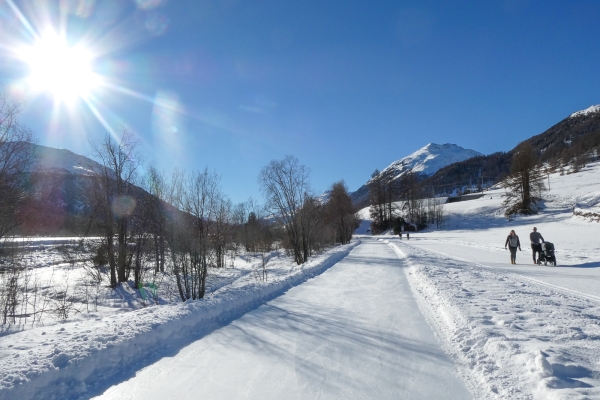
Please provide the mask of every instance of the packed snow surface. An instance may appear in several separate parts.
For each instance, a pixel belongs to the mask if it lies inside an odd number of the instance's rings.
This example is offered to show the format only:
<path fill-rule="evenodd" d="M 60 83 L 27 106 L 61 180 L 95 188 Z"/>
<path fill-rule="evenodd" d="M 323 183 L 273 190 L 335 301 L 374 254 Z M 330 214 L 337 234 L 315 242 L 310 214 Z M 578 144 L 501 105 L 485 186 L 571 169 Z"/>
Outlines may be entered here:
<path fill-rule="evenodd" d="M 138 368 L 176 351 L 213 330 L 255 308 L 264 302 L 283 293 L 288 289 L 326 270 L 347 254 L 358 242 L 349 245 L 339 246 L 314 257 L 308 262 L 298 267 L 289 257 L 273 256 L 268 263 L 268 280 L 260 280 L 252 267 L 220 287 L 218 283 L 209 294 L 202 300 L 151 306 L 131 311 L 125 302 L 115 302 L 123 312 L 99 310 L 82 319 L 80 314 L 72 321 L 46 326 L 27 327 L 27 330 L 6 334 L 0 338 L 0 399 L 82 399 L 103 391 L 107 386 Z M 134 303 L 134 298 L 130 295 L 127 300 Z M 127 296 L 127 292 L 121 291 L 120 295 Z"/>
<path fill-rule="evenodd" d="M 178 354 L 165 358 L 143 370 L 130 379 L 106 391 L 99 399 L 137 399 L 194 398 L 199 394 L 208 399 L 325 399 L 336 398 L 359 399 L 465 399 L 473 397 L 455 373 L 455 365 L 443 351 L 412 296 L 405 271 L 408 264 L 383 243 L 368 238 L 345 258 L 319 276 L 290 290 L 284 295 L 245 315 L 241 318 L 182 349 Z"/>

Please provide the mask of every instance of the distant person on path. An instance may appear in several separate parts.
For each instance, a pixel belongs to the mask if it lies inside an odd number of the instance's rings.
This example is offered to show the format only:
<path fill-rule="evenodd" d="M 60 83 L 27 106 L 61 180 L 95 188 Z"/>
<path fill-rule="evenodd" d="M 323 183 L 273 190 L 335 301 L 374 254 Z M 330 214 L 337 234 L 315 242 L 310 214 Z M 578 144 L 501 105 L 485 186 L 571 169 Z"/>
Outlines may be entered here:
<path fill-rule="evenodd" d="M 536 253 L 538 253 L 538 257 L 537 260 L 539 260 L 539 256 L 541 255 L 542 250 L 541 243 L 544 243 L 545 241 L 541 234 L 538 232 L 536 227 L 534 227 L 533 230 L 534 231 L 530 233 L 530 238 L 531 246 L 532 250 L 533 262 L 535 265 L 537 263 L 536 258 Z"/>
<path fill-rule="evenodd" d="M 505 248 L 507 248 L 507 245 L 510 251 L 511 257 L 511 264 L 516 264 L 516 257 L 517 247 L 520 252 L 521 250 L 519 238 L 516 234 L 514 230 L 511 230 L 509 235 L 506 240 L 505 244 Z"/>
<path fill-rule="evenodd" d="M 400 240 L 402 240 L 402 232 L 400 232 L 399 235 Z"/>
<path fill-rule="evenodd" d="M 408 231 L 406 235 L 407 236 L 407 240 L 409 240 L 410 235 Z"/>

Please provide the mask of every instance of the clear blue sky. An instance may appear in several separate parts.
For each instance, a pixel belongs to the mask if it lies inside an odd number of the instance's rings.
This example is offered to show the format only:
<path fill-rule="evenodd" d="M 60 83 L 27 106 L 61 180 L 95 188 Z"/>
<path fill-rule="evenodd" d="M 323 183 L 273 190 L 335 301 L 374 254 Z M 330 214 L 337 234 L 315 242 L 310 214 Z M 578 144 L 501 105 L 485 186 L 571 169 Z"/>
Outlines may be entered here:
<path fill-rule="evenodd" d="M 342 178 L 353 191 L 366 181 L 374 169 L 380 169 L 429 143 L 453 143 L 485 153 L 509 150 L 522 140 L 543 131 L 575 111 L 600 103 L 600 42 L 598 34 L 600 1 L 585 1 L 348 1 L 138 0 L 70 1 L 72 8 L 60 10 L 59 1 L 27 1 L 0 2 L 0 81 L 27 104 L 21 119 L 37 133 L 40 144 L 66 148 L 89 156 L 89 140 L 98 140 L 106 131 L 97 116 L 113 129 L 124 123 L 139 135 L 145 161 L 169 172 L 175 165 L 189 170 L 209 167 L 221 174 L 223 189 L 235 203 L 260 195 L 257 183 L 258 171 L 271 160 L 291 153 L 312 170 L 312 184 L 317 194 Z M 91 66 L 107 83 L 89 94 L 87 102 L 56 103 L 48 92 L 30 93 L 21 82 L 30 72 L 15 50 L 33 40 L 31 31 L 39 35 L 50 26 L 64 30 L 70 44 L 82 43 L 95 55 Z"/>

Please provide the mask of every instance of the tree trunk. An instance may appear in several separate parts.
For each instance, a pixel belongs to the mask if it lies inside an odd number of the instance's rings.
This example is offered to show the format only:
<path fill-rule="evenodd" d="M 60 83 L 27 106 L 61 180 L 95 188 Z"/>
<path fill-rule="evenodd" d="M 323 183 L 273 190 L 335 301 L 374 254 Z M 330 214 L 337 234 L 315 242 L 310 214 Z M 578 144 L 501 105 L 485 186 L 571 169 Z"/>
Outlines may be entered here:
<path fill-rule="evenodd" d="M 127 280 L 126 272 L 127 260 L 127 245 L 126 240 L 127 222 L 126 218 L 120 218 L 118 222 L 118 282 L 126 282 Z"/>

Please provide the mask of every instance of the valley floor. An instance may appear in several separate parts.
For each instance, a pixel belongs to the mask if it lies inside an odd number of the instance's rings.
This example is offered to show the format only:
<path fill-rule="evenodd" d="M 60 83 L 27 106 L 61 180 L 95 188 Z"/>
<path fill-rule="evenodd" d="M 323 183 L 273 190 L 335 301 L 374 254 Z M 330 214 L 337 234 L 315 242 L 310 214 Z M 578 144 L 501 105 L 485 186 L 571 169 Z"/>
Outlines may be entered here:
<path fill-rule="evenodd" d="M 362 236 L 351 244 L 332 249 L 299 267 L 282 255 L 272 257 L 268 262 L 269 281 L 260 281 L 253 268 L 236 269 L 214 282 L 215 290 L 203 300 L 127 309 L 123 312 L 95 314 L 46 326 L 33 326 L 0 337 L 0 399 L 159 398 L 363 398 L 592 399 L 600 396 L 600 223 L 577 214 L 576 209 L 597 213 L 600 205 L 600 165 L 596 164 L 575 175 L 551 175 L 552 190 L 544 194 L 545 205 L 539 215 L 506 219 L 502 211 L 503 189 L 489 191 L 481 199 L 445 205 L 447 216 L 445 229 L 413 233 L 409 242 L 392 235 Z M 534 225 L 556 248 L 558 266 L 533 265 L 528 237 Z M 524 250 L 517 255 L 517 265 L 511 265 L 503 244 L 510 229 L 516 229 Z"/>

